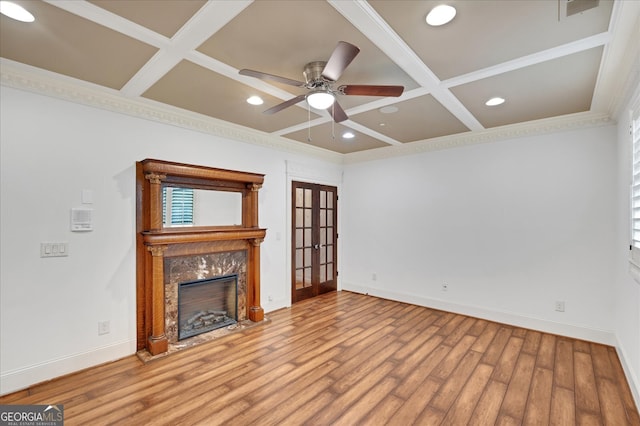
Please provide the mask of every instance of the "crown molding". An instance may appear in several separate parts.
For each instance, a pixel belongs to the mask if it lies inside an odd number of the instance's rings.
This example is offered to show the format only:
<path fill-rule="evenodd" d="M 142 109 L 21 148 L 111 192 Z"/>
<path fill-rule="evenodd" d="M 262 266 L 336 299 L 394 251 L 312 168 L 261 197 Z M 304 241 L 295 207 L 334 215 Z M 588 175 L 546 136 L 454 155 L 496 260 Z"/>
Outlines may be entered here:
<path fill-rule="evenodd" d="M 607 113 L 584 112 L 488 129 L 463 133 L 346 154 L 342 154 L 245 127 L 150 100 L 139 98 L 132 99 L 117 91 L 5 59 L 0 57 L 0 82 L 2 86 L 10 87 L 135 117 L 197 131 L 219 137 L 295 154 L 300 154 L 327 161 L 336 164 L 348 164 L 423 153 L 510 139 L 613 124 L 613 121 Z"/>
<path fill-rule="evenodd" d="M 615 1 L 609 26 L 611 35 L 611 39 L 604 49 L 597 81 L 595 86 L 591 111 L 608 111 L 612 117 L 617 117 L 621 110 L 628 101 L 627 95 L 632 92 L 637 80 L 639 69 L 640 47 L 637 41 L 640 36 L 640 2 L 634 1 Z"/>
<path fill-rule="evenodd" d="M 252 129 L 143 98 L 129 98 L 118 91 L 78 80 L 2 58 L 0 58 L 0 85 L 27 91 L 113 112 L 193 130 L 223 138 L 247 143 L 285 152 L 310 156 L 341 165 L 344 155 L 334 152 Z"/>
<path fill-rule="evenodd" d="M 524 137 L 535 136 L 572 130 L 610 125 L 615 123 L 607 113 L 582 112 L 578 113 L 487 129 L 480 131 L 467 132 L 458 134 L 402 144 L 353 153 L 345 154 L 344 163 L 349 164 L 371 161 L 394 157 L 412 155 L 461 147 Z"/>

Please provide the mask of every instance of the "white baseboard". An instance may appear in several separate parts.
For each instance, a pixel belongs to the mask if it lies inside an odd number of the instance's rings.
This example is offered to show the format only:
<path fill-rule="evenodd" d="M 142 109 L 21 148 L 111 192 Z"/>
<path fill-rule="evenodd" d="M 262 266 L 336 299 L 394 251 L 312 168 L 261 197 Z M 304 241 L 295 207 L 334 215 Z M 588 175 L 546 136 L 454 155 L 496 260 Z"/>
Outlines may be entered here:
<path fill-rule="evenodd" d="M 438 299 L 428 298 L 418 295 L 401 293 L 357 285 L 343 282 L 342 289 L 348 291 L 370 295 L 400 302 L 412 304 L 492 321 L 563 336 L 609 345 L 616 346 L 615 334 L 611 331 L 590 328 L 525 316 L 511 312 L 498 311 L 477 306 L 454 303 Z"/>
<path fill-rule="evenodd" d="M 616 343 L 615 347 L 623 369 L 633 396 L 636 405 L 640 410 L 640 378 L 634 370 L 632 366 L 628 361 L 629 359 L 624 349 L 621 345 L 617 344 Z"/>
<path fill-rule="evenodd" d="M 119 359 L 136 353 L 136 340 L 134 339 L 112 344 L 82 353 L 76 354 L 61 358 L 48 361 L 11 371 L 3 372 L 0 376 L 0 396 L 24 389 L 30 386 L 87 368 Z M 50 401 L 50 403 L 56 403 L 56 401 Z"/>
<path fill-rule="evenodd" d="M 290 300 L 281 299 L 277 299 L 272 301 L 268 302 L 262 304 L 265 314 L 269 314 L 271 312 L 284 308 L 291 307 L 291 303 Z"/>

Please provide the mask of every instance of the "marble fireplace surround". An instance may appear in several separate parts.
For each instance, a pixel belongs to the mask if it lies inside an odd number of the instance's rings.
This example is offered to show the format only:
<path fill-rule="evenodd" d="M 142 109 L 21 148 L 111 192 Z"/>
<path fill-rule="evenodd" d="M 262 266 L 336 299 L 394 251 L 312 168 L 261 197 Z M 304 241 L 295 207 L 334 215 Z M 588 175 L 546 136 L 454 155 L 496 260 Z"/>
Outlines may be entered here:
<path fill-rule="evenodd" d="M 264 313 L 260 303 L 260 246 L 266 234 L 266 230 L 258 227 L 258 192 L 263 181 L 263 175 L 153 160 L 145 160 L 136 164 L 137 196 L 137 349 L 153 356 L 168 353 L 171 345 L 177 344 L 177 284 L 183 282 L 238 273 L 238 323 L 246 322 L 257 323 L 264 321 Z M 162 189 L 164 185 L 184 186 L 240 192 L 242 196 L 242 224 L 230 226 L 202 226 L 167 228 L 162 227 Z M 202 340 L 195 336 L 189 339 Z"/>
<path fill-rule="evenodd" d="M 182 283 L 198 281 L 232 275 L 237 275 L 237 322 L 246 321 L 246 250 L 239 250 L 216 253 L 165 258 L 165 330 L 169 344 L 177 344 L 179 340 L 179 326 L 178 322 L 179 312 L 179 288 Z"/>

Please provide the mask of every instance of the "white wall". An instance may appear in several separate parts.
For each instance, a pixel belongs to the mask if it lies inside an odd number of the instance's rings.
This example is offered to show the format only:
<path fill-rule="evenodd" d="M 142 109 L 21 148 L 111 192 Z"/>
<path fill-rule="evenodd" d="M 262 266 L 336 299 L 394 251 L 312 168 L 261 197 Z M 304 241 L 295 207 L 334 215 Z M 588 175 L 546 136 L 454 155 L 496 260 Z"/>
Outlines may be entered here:
<path fill-rule="evenodd" d="M 539 136 L 345 166 L 343 182 L 341 166 L 304 156 L 273 150 L 3 87 L 0 98 L 0 393 L 4 394 L 50 378 L 132 354 L 135 350 L 135 162 L 147 157 L 266 174 L 260 196 L 260 225 L 269 229 L 262 247 L 262 305 L 267 312 L 289 305 L 290 180 L 314 181 L 340 186 L 340 285 L 345 288 L 617 345 L 637 396 L 640 365 L 639 285 L 628 275 L 626 257 L 627 222 L 627 140 L 623 135 L 625 124 Z M 88 234 L 69 232 L 69 208 L 81 206 L 81 190 L 93 190 L 96 229 Z M 40 259 L 39 246 L 42 241 L 68 241 L 70 257 Z M 111 334 L 97 336 L 97 322 L 110 320 Z M 553 311 L 556 299 L 567 303 L 564 314 Z M 449 291 L 440 291 L 445 282 Z"/>
<path fill-rule="evenodd" d="M 607 126 L 511 140 L 379 161 L 345 166 L 341 209 L 346 210 L 341 232 L 343 256 L 349 261 L 341 271 L 343 288 L 434 307 L 610 344 L 614 343 L 613 253 L 615 246 L 615 208 L 616 126 Z M 565 301 L 565 312 L 555 312 L 555 301 Z"/>
<path fill-rule="evenodd" d="M 636 110 L 640 111 L 640 85 L 635 89 L 636 95 L 622 111 L 618 120 L 618 170 L 617 181 L 618 193 L 617 238 L 615 250 L 616 261 L 615 266 L 616 270 L 614 292 L 615 313 L 613 319 L 616 332 L 617 346 L 638 405 L 640 405 L 640 275 L 633 279 L 630 273 L 629 255 L 630 229 L 630 197 L 631 169 L 631 138 L 629 134 L 630 118 L 630 112 L 634 105 Z"/>
<path fill-rule="evenodd" d="M 267 312 L 290 304 L 288 257 L 288 164 L 301 164 L 321 177 L 325 168 L 332 169 L 336 165 L 303 156 L 230 140 L 25 92 L 2 86 L 0 99 L 1 219 L 0 278 L 0 393 L 4 394 L 44 380 L 134 353 L 136 345 L 135 290 L 135 162 L 147 158 L 166 160 L 266 174 L 259 196 L 260 226 L 269 229 L 261 250 L 262 306 Z M 74 233 L 69 230 L 70 208 L 82 206 L 80 193 L 85 189 L 93 190 L 94 232 Z M 40 242 L 69 242 L 69 257 L 40 258 Z M 111 333 L 98 336 L 98 321 L 110 321 Z"/>

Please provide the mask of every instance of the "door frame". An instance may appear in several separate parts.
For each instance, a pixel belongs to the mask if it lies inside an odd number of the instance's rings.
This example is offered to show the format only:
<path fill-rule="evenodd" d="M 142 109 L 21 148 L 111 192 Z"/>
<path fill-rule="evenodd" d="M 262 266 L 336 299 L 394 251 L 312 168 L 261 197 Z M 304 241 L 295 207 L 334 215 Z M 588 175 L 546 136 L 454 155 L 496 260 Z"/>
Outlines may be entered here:
<path fill-rule="evenodd" d="M 341 166 L 328 164 L 321 167 L 316 167 L 308 164 L 304 164 L 288 160 L 286 162 L 286 174 L 287 178 L 286 193 L 286 229 L 285 233 L 286 255 L 286 306 L 292 306 L 291 284 L 292 282 L 292 247 L 291 247 L 293 223 L 292 210 L 292 203 L 293 181 L 333 186 L 337 188 L 338 196 L 342 191 L 342 177 L 343 171 Z M 340 272 L 342 268 L 342 238 L 337 238 L 337 252 L 336 261 Z M 340 224 L 342 223 L 343 211 L 342 203 L 339 204 L 337 215 L 337 231 L 340 235 Z M 336 277 L 336 285 L 337 291 L 342 291 L 341 274 Z"/>
<path fill-rule="evenodd" d="M 291 212 L 292 218 L 296 223 L 292 223 L 291 234 L 291 296 L 292 304 L 328 292 L 337 291 L 337 280 L 339 268 L 338 259 L 338 214 L 340 210 L 338 206 L 338 188 L 332 185 L 295 181 L 295 186 L 292 180 L 292 199 Z M 308 240 L 306 231 L 304 234 L 304 247 L 302 251 L 305 257 L 310 256 L 311 262 L 310 287 L 297 288 L 298 280 L 296 271 L 297 265 L 296 260 L 298 253 L 298 242 L 297 226 L 303 226 L 293 219 L 298 208 L 296 195 L 294 189 L 301 189 L 304 193 L 311 191 L 312 212 L 310 225 L 305 219 L 304 229 L 312 230 Z M 325 207 L 323 207 L 322 193 L 331 194 L 331 201 L 327 198 Z M 323 253 L 327 253 L 326 264 L 323 264 Z M 324 222 L 322 212 L 328 213 L 332 212 L 331 216 L 326 215 Z M 327 230 L 325 244 L 321 235 Z M 304 266 L 303 271 L 308 270 Z M 306 260 L 302 263 L 306 265 Z M 322 265 L 332 265 L 330 267 Z"/>

